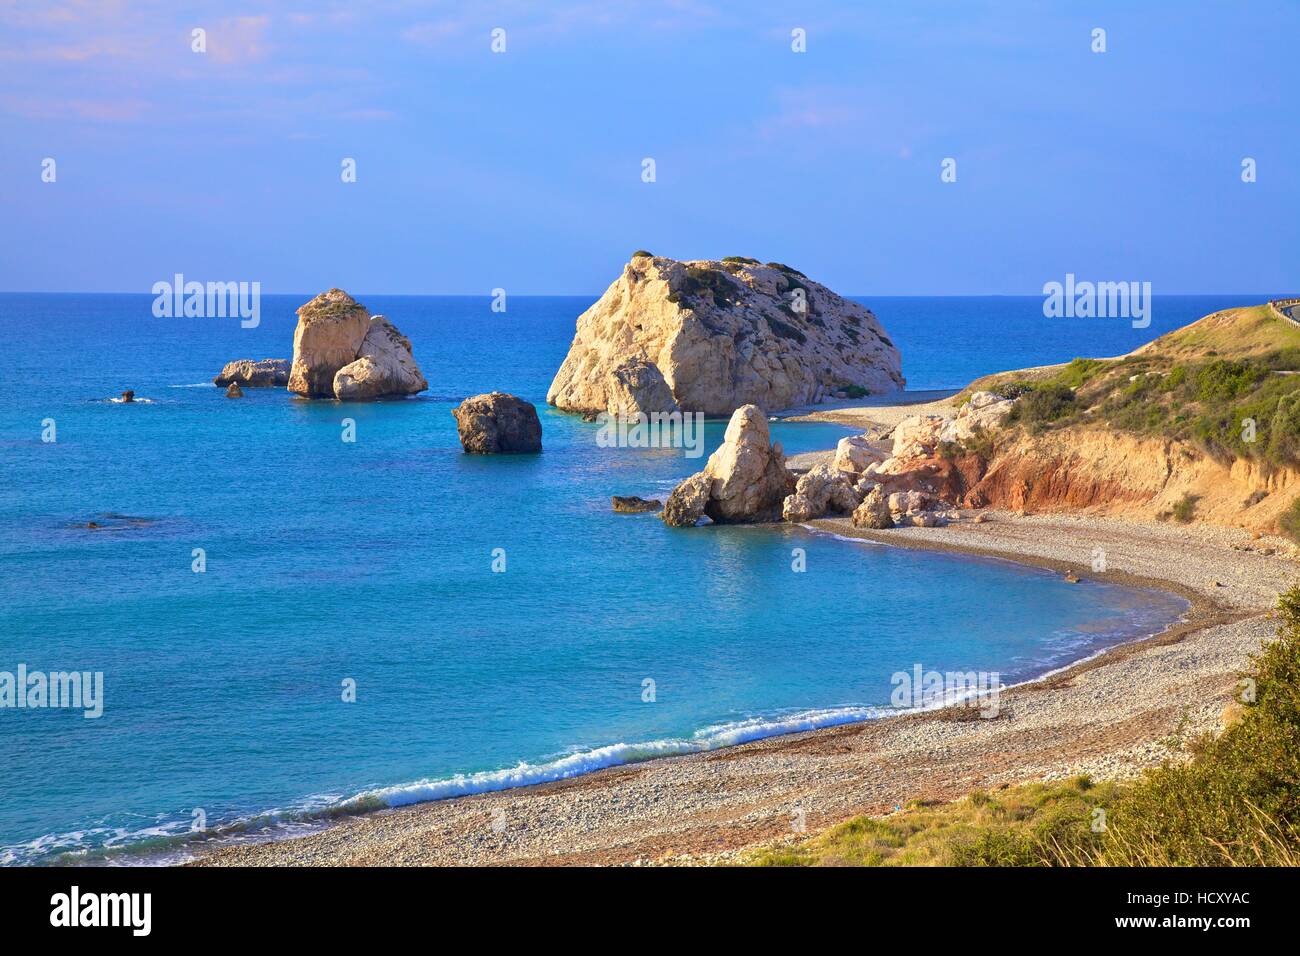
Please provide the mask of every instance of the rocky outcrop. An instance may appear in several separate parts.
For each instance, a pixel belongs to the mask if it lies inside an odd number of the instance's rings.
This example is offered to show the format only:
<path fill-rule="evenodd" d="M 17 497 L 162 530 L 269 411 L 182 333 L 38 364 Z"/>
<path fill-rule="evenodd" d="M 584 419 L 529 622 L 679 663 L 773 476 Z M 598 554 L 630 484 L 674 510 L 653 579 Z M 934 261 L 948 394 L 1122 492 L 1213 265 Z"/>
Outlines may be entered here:
<path fill-rule="evenodd" d="M 812 468 L 798 479 L 794 493 L 784 499 L 782 515 L 786 521 L 799 522 L 823 516 L 829 513 L 846 514 L 853 512 L 860 502 L 860 497 L 855 491 L 853 486 L 845 476 L 822 463 Z"/>
<path fill-rule="evenodd" d="M 285 359 L 270 359 L 254 360 L 244 359 L 227 363 L 213 381 L 216 386 L 225 387 L 235 384 L 242 388 L 255 387 L 274 387 L 287 385 L 290 373 L 290 361 Z"/>
<path fill-rule="evenodd" d="M 371 317 L 366 309 L 341 289 L 330 289 L 299 308 L 288 385 L 290 391 L 311 398 L 367 399 L 414 394 L 428 387 L 415 362 L 409 341 L 383 316 Z"/>
<path fill-rule="evenodd" d="M 1003 421 L 1014 405 L 1014 401 L 988 391 L 975 391 L 959 410 L 955 418 L 943 426 L 937 438 L 940 443 L 949 442 L 963 445 L 972 440 L 977 434 L 994 432 L 1001 427 Z"/>
<path fill-rule="evenodd" d="M 690 476 L 677 486 L 666 501 L 661 517 L 665 524 L 674 527 L 692 527 L 703 517 L 710 500 L 713 478 L 706 472 L 702 471 Z"/>
<path fill-rule="evenodd" d="M 703 515 L 718 523 L 774 520 L 780 516 L 784 499 L 794 491 L 795 481 L 786 467 L 783 451 L 779 443 L 772 443 L 766 416 L 756 405 L 745 405 L 735 411 L 727 427 L 722 445 L 710 456 L 704 470 L 683 481 L 669 497 L 662 516 L 665 523 L 675 526 L 694 525 Z"/>
<path fill-rule="evenodd" d="M 645 499 L 638 496 L 620 496 L 616 495 L 611 497 L 611 503 L 614 511 L 620 513 L 645 513 L 662 511 L 663 503 L 656 499 Z"/>
<path fill-rule="evenodd" d="M 648 415 L 656 412 L 671 413 L 679 410 L 668 385 L 658 367 L 640 358 L 630 358 L 609 373 L 606 385 L 608 415 L 630 420 L 641 414 Z"/>
<path fill-rule="evenodd" d="M 898 353 L 871 312 L 788 267 L 742 259 L 684 262 L 640 254 L 632 259 L 602 297 L 579 317 L 574 341 L 548 392 L 547 401 L 561 409 L 585 413 L 613 410 L 619 399 L 630 400 L 644 413 L 684 411 L 726 416 L 747 403 L 773 410 L 815 403 L 837 391 L 893 392 L 904 386 Z M 630 362 L 635 363 L 637 388 L 621 386 L 618 372 Z"/>
<path fill-rule="evenodd" d="M 889 457 L 889 453 L 881 443 L 874 441 L 865 434 L 858 436 L 851 436 L 842 439 L 838 442 L 832 466 L 838 471 L 856 475 L 864 474 L 871 465 L 878 465 Z"/>
<path fill-rule="evenodd" d="M 334 395 L 341 400 L 360 400 L 415 394 L 428 388 L 427 382 L 414 360 L 410 342 L 384 316 L 373 316 L 365 337 L 360 347 L 357 359 L 337 370 L 333 382 Z"/>
<path fill-rule="evenodd" d="M 532 453 L 541 451 L 541 425 L 534 405 L 507 393 L 494 392 L 468 398 L 451 411 L 456 420 L 459 438 L 465 453 L 480 454 Z"/>

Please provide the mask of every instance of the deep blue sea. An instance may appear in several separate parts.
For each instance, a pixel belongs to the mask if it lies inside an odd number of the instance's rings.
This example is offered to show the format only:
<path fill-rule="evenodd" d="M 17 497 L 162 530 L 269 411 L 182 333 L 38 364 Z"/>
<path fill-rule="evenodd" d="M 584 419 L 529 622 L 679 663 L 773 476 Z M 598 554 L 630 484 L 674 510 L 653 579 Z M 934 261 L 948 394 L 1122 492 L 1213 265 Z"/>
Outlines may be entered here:
<path fill-rule="evenodd" d="M 280 388 L 229 400 L 209 381 L 228 359 L 290 356 L 295 309 L 311 295 L 263 297 L 261 326 L 244 330 L 235 319 L 154 319 L 149 295 L 0 295 L 6 362 L 0 377 L 0 670 L 103 672 L 104 716 L 88 721 L 79 710 L 0 708 L 0 862 L 136 860 L 145 852 L 180 851 L 195 820 L 216 832 L 295 820 L 365 793 L 392 804 L 560 776 L 647 756 L 710 747 L 791 729 L 870 717 L 889 701 L 892 673 L 913 668 L 998 671 L 1006 682 L 1029 678 L 1166 624 L 1185 609 L 1181 598 L 1089 582 L 1076 586 L 1014 564 L 851 543 L 797 529 L 721 528 L 670 530 L 652 516 L 613 515 L 610 494 L 662 495 L 702 464 L 679 451 L 599 448 L 594 426 L 544 406 L 546 387 L 566 352 L 577 316 L 595 297 L 512 297 L 504 315 L 482 298 L 357 296 L 408 334 L 431 387 L 420 399 L 353 405 L 297 400 Z M 868 301 L 902 352 L 910 389 L 957 387 L 979 374 L 1091 355 L 1116 355 L 1215 309 L 1261 301 L 1265 296 L 1156 298 L 1152 327 L 1134 331 L 1125 320 L 1043 318 L 1040 298 L 879 298 Z M 463 456 L 449 409 L 467 394 L 509 390 L 538 404 L 546 450 L 532 457 Z M 777 423 L 773 430 L 789 452 L 829 447 L 847 431 L 832 425 Z M 144 401 L 125 406 L 108 400 L 129 387 Z M 709 423 L 707 453 L 719 442 L 724 422 Z M 355 419 L 356 442 L 341 441 L 343 418 Z M 806 572 L 792 571 L 794 548 L 806 552 Z M 191 570 L 195 548 L 206 552 L 206 572 Z M 58 441 L 41 441 L 50 419 Z"/>

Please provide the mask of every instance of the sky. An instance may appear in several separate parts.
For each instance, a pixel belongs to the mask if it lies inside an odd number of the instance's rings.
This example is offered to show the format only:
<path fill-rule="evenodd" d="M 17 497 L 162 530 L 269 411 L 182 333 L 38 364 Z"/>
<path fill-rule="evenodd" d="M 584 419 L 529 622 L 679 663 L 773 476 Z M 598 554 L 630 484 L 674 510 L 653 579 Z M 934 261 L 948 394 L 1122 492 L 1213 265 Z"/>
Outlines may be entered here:
<path fill-rule="evenodd" d="M 1049 280 L 1150 281 L 1154 293 L 1300 293 L 1300 89 L 1294 43 L 1300 32 L 1300 3 L 1290 0 L 1203 2 L 712 2 L 705 0 L 554 0 L 550 2 L 89 2 L 0 0 L 0 291 L 147 292 L 157 280 L 258 281 L 265 293 L 311 293 L 333 286 L 368 294 L 600 294 L 637 248 L 681 259 L 744 255 L 788 263 L 845 295 L 1039 294 Z M 355 160 L 356 182 L 343 182 L 344 160 Z M 1242 182 L 1245 159 L 1254 160 L 1255 182 Z M 955 160 L 955 181 L 943 181 L 944 160 Z M 504 31 L 504 53 L 492 50 L 495 29 Z M 1094 52 L 1096 29 L 1105 30 L 1105 52 Z M 204 30 L 205 52 L 195 52 L 194 29 Z"/>

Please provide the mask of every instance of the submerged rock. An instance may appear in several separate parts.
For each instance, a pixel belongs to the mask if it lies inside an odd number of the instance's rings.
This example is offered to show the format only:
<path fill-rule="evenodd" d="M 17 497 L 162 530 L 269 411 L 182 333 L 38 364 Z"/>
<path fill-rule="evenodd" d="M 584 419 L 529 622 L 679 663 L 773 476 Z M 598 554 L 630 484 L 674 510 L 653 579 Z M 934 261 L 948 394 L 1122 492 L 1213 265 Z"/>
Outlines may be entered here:
<path fill-rule="evenodd" d="M 657 512 L 663 509 L 663 503 L 656 499 L 644 499 L 638 496 L 620 496 L 616 495 L 611 497 L 612 507 L 615 512 L 626 513 L 636 513 Z"/>
<path fill-rule="evenodd" d="M 468 398 L 451 411 L 457 422 L 459 439 L 465 452 L 475 454 L 528 453 L 541 451 L 541 425 L 534 405 L 507 393 L 493 392 Z"/>
<path fill-rule="evenodd" d="M 872 313 L 789 267 L 741 259 L 682 262 L 638 253 L 600 299 L 578 318 L 575 338 L 547 393 L 547 402 L 565 411 L 604 412 L 629 398 L 642 413 L 682 411 L 724 416 L 749 403 L 773 410 L 815 403 L 837 391 L 889 393 L 903 388 L 899 354 Z M 635 383 L 622 382 L 618 373 L 632 362 L 638 370 Z"/>
<path fill-rule="evenodd" d="M 427 383 L 414 360 L 410 343 L 384 316 L 371 317 L 366 309 L 341 289 L 333 289 L 319 295 L 298 309 L 299 318 L 294 337 L 294 353 L 288 380 L 289 391 L 306 397 L 356 400 L 415 394 L 427 388 Z"/>
<path fill-rule="evenodd" d="M 784 499 L 794 490 L 795 480 L 787 469 L 781 444 L 771 442 L 768 423 L 761 409 L 754 405 L 745 405 L 735 411 L 727 427 L 722 445 L 710 456 L 704 470 L 683 481 L 670 495 L 662 516 L 665 523 L 676 526 L 694 525 L 704 514 L 718 523 L 772 520 L 779 518 Z"/>
<path fill-rule="evenodd" d="M 224 387 L 234 384 L 244 387 L 270 387 L 288 385 L 290 370 L 290 362 L 286 359 L 269 359 L 255 360 L 246 359 L 233 361 L 226 364 L 213 381 L 216 386 Z"/>

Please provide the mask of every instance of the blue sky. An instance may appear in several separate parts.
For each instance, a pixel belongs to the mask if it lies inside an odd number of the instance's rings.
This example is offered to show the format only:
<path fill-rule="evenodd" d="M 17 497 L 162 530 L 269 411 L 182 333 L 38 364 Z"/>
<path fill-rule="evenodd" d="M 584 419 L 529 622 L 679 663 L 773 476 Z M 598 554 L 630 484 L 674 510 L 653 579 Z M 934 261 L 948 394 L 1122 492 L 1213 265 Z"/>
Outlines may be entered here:
<path fill-rule="evenodd" d="M 622 2 L 342 3 L 0 2 L 0 290 L 145 292 L 160 278 L 260 281 L 264 292 L 313 292 L 335 285 L 360 293 L 600 293 L 637 247 L 683 259 L 744 255 L 786 262 L 846 294 L 1032 294 L 1071 271 L 1083 279 L 1152 281 L 1154 293 L 1300 291 L 1300 139 L 1294 42 L 1300 34 L 1300 4 L 1293 2 L 890 2 L 796 3 Z M 357 183 L 340 182 L 342 158 L 356 158 Z M 191 52 L 192 28 L 207 30 L 207 53 Z M 1258 182 L 1241 182 L 1242 158 L 1256 159 Z M 957 182 L 940 182 L 942 160 L 957 160 Z M 792 29 L 806 30 L 807 53 L 791 52 Z M 57 160 L 57 182 L 40 181 L 44 158 Z M 1106 29 L 1107 52 L 1093 54 L 1091 31 Z M 506 53 L 489 49 L 494 27 L 506 30 Z M 655 159 L 657 182 L 641 182 L 643 158 Z"/>

